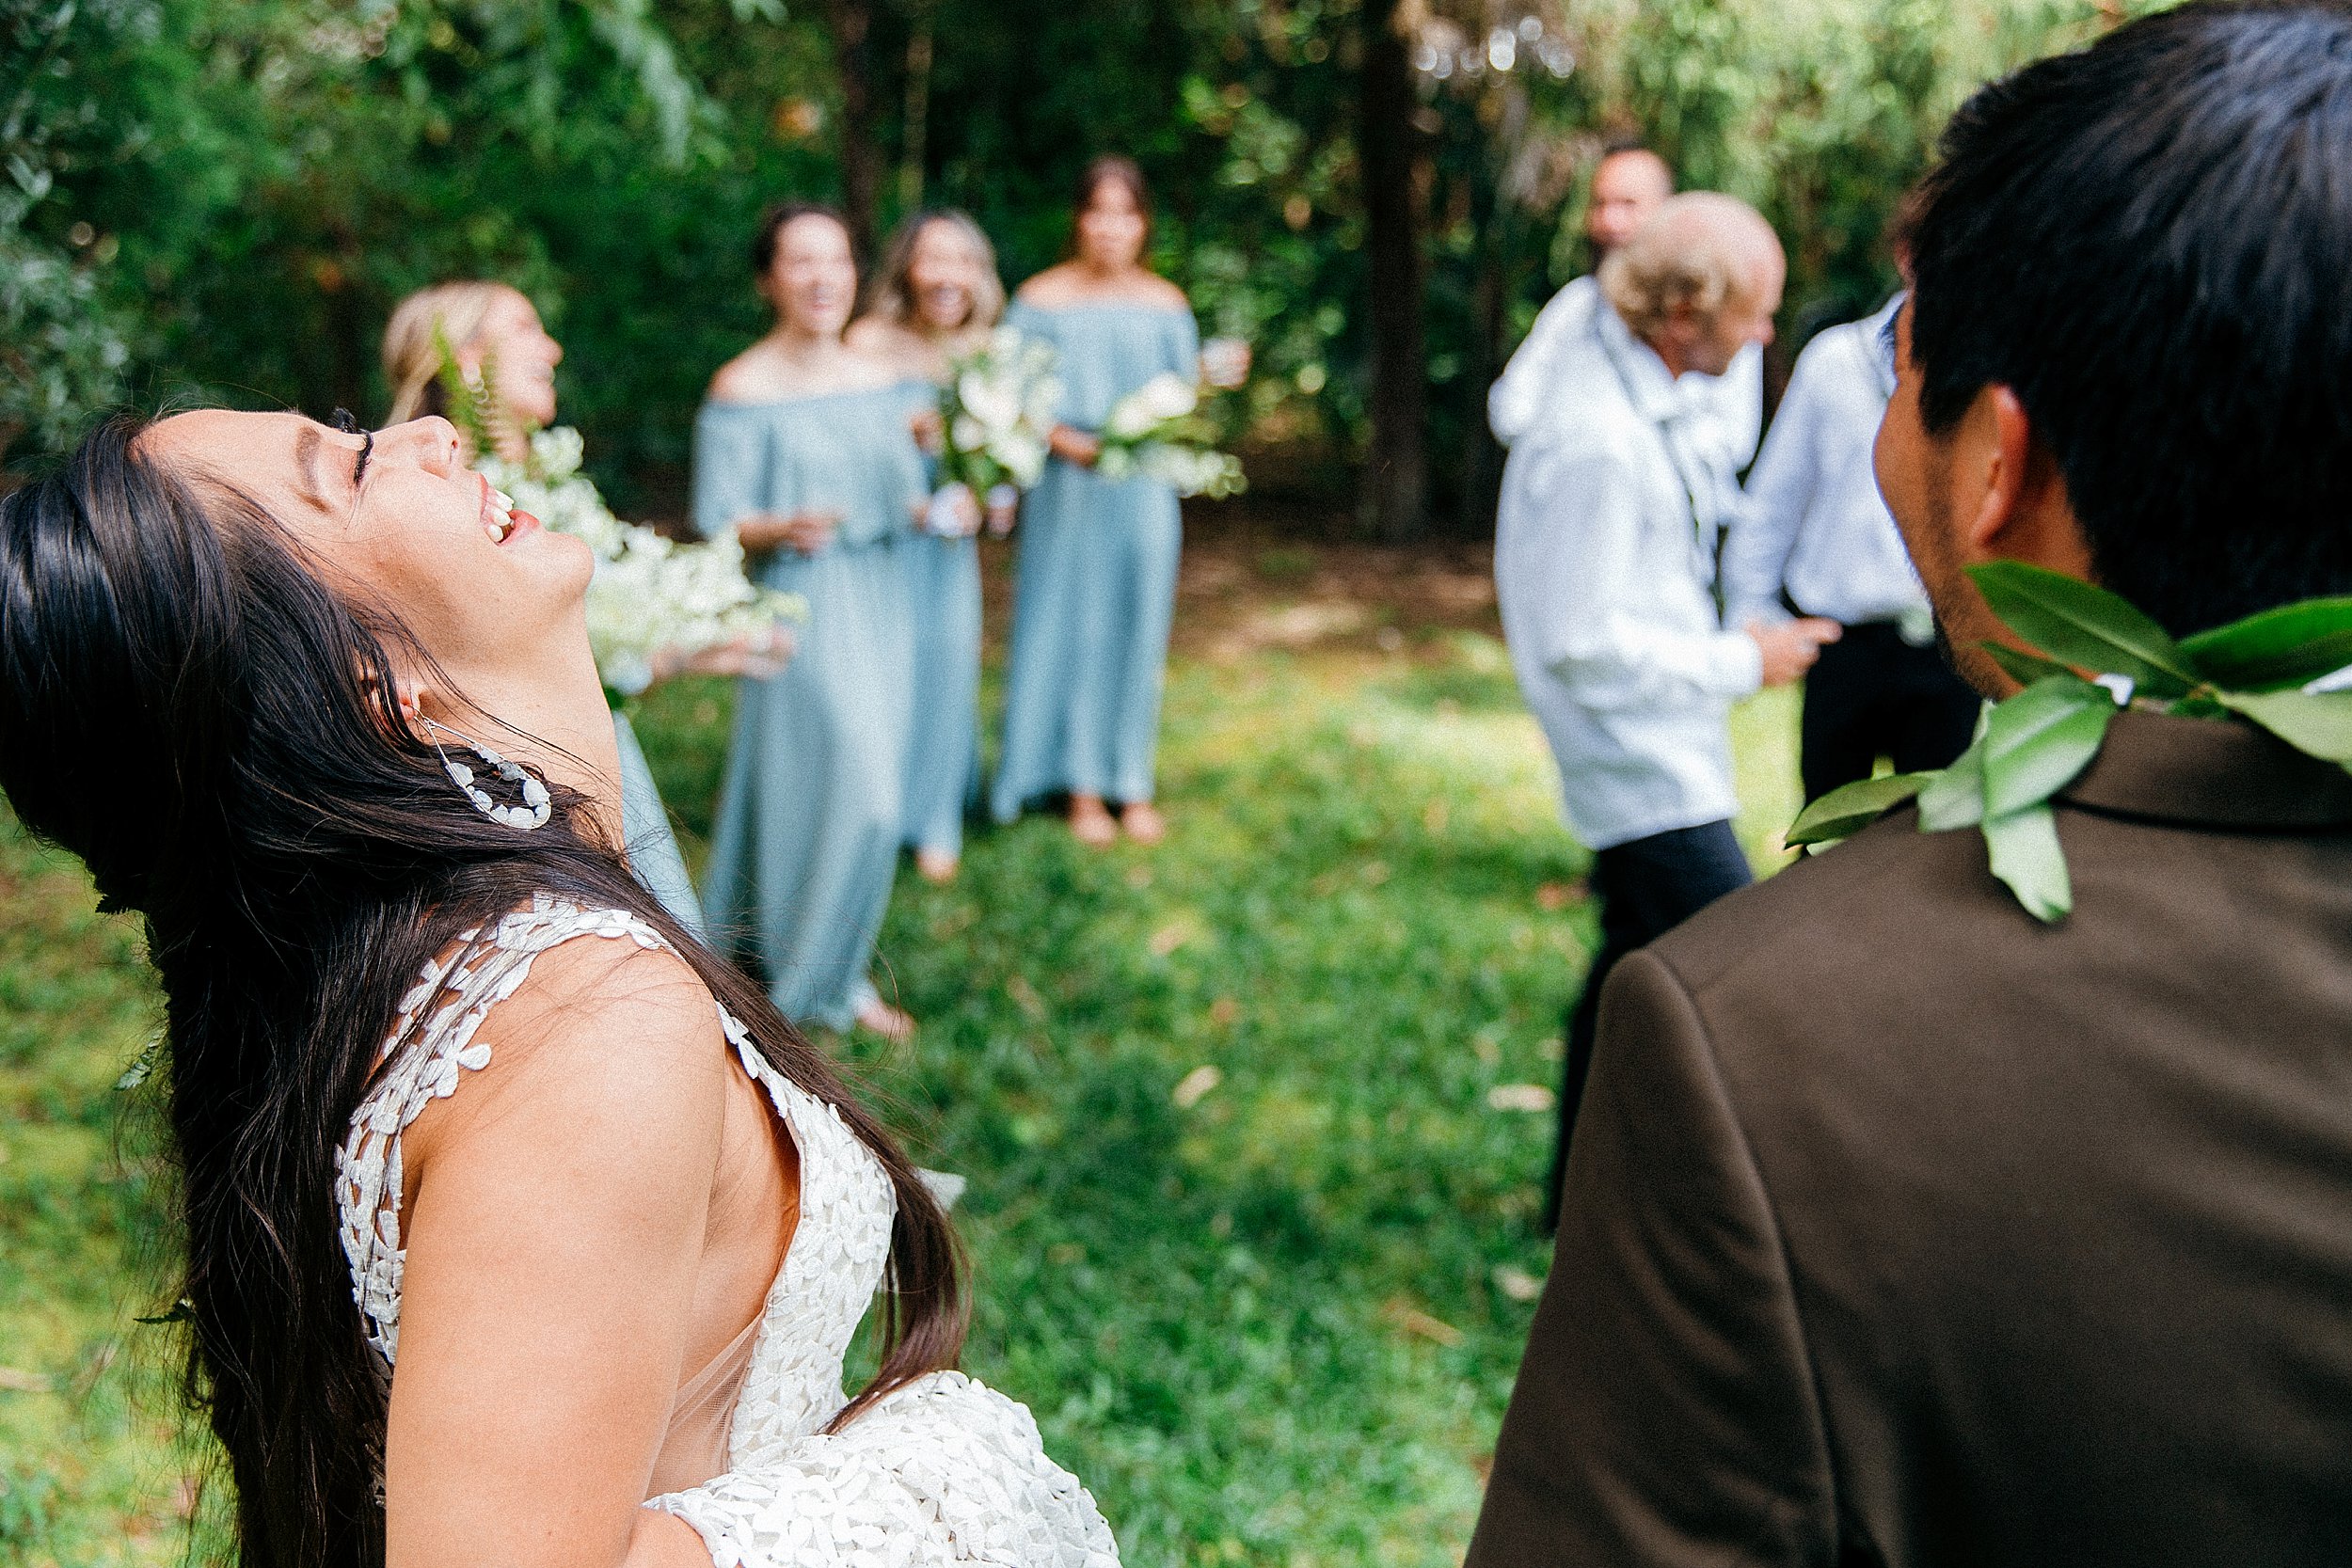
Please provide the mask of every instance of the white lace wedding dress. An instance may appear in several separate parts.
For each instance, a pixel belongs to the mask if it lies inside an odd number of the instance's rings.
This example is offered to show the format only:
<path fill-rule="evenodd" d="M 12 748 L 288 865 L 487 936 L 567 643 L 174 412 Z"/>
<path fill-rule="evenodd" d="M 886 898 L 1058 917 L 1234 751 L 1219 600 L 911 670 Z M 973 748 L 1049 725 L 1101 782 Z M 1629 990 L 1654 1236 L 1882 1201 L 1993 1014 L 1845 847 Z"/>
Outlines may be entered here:
<path fill-rule="evenodd" d="M 882 1282 L 896 1199 L 884 1171 L 830 1107 L 780 1076 L 752 1047 L 744 1027 L 722 1008 L 719 1018 L 742 1067 L 764 1089 L 800 1150 L 801 1216 L 755 1330 L 725 1433 L 725 1473 L 648 1500 L 699 1531 L 718 1568 L 920 1568 L 970 1562 L 998 1568 L 1117 1568 L 1117 1545 L 1089 1493 L 1045 1455 L 1029 1411 L 957 1371 L 933 1372 L 884 1397 L 836 1434 L 821 1430 L 843 1406 L 844 1353 Z M 659 947 L 662 939 L 627 912 L 584 911 L 543 897 L 484 932 L 467 932 L 453 956 L 430 964 L 404 1003 L 392 1039 L 437 995 L 442 1003 L 382 1071 L 356 1114 L 338 1164 L 342 1239 L 369 1339 L 389 1367 L 397 1353 L 403 1251 L 399 1227 L 403 1131 L 431 1101 L 456 1092 L 463 1072 L 486 1066 L 491 1048 L 475 1037 L 488 1011 L 521 986 L 537 954 L 585 935 Z"/>

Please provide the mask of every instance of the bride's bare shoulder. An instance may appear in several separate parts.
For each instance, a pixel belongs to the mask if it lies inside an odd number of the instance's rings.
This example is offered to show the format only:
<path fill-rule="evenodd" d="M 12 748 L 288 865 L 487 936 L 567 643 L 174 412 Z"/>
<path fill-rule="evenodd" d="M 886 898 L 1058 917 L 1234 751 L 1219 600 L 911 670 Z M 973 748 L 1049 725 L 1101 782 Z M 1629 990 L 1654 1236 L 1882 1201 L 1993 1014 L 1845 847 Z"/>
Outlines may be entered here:
<path fill-rule="evenodd" d="M 625 1146 L 614 1152 L 643 1165 L 636 1179 L 706 1180 L 718 1152 L 730 1053 L 710 991 L 689 964 L 667 948 L 649 948 L 627 938 L 580 936 L 537 954 L 522 985 L 488 1011 L 474 1037 L 490 1054 L 456 1093 L 433 1104 L 409 1132 L 410 1159 L 421 1165 L 485 1137 L 508 1146 L 499 1158 L 525 1161 L 568 1148 Z"/>

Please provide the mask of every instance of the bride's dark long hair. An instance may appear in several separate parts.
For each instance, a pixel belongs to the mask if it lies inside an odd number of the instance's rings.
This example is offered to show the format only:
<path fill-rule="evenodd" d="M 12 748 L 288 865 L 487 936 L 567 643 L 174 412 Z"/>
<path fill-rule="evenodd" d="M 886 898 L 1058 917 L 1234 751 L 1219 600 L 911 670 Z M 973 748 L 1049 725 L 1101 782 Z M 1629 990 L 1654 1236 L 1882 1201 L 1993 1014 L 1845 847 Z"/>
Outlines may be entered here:
<path fill-rule="evenodd" d="M 60 470 L 0 500 L 0 786 L 28 829 L 82 858 L 107 906 L 139 911 L 166 999 L 165 1085 L 184 1212 L 184 1296 L 193 1322 L 187 1389 L 227 1450 L 243 1561 L 252 1568 L 338 1568 L 381 1562 L 384 1521 L 376 1496 L 388 1384 L 363 1333 L 337 1229 L 334 1159 L 405 990 L 464 931 L 548 894 L 590 907 L 623 908 L 658 928 L 790 1080 L 832 1104 L 886 1167 L 898 1196 L 878 1378 L 845 1413 L 959 1354 L 964 1317 L 957 1251 L 947 1221 L 891 1137 L 752 982 L 705 950 L 640 886 L 565 790 L 544 829 L 519 832 L 481 816 L 398 718 L 392 656 L 421 657 L 392 614 L 330 591 L 287 531 L 228 483 L 175 472 L 141 449 L 144 422 L 124 417 L 96 431 Z"/>

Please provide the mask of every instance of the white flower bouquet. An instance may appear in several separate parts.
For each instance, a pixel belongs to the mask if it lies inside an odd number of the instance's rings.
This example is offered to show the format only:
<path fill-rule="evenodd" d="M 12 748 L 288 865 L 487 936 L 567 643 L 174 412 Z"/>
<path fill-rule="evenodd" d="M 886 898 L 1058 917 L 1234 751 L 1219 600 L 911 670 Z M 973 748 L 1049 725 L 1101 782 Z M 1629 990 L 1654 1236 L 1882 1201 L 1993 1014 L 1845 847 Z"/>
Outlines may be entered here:
<path fill-rule="evenodd" d="M 627 699 L 652 683 L 659 657 L 680 657 L 773 630 L 779 623 L 803 621 L 807 608 L 800 596 L 759 587 L 745 575 L 742 549 L 731 536 L 708 543 L 679 544 L 644 526 L 622 521 L 606 506 L 593 482 L 580 472 L 583 441 L 576 429 L 558 426 L 531 436 L 529 461 L 517 465 L 485 452 L 476 465 L 490 482 L 550 529 L 580 538 L 590 546 L 598 562 L 585 600 L 587 625 L 594 655 L 608 692 Z"/>
<path fill-rule="evenodd" d="M 1198 417 L 1199 396 L 1194 384 L 1175 372 L 1164 372 L 1120 399 L 1111 409 L 1101 435 L 1102 449 L 1094 468 L 1104 478 L 1116 481 L 1142 475 L 1169 484 L 1182 496 L 1227 497 L 1241 492 L 1246 483 L 1238 459 L 1213 447 Z"/>
<path fill-rule="evenodd" d="M 1009 327 L 999 327 L 977 349 L 954 361 L 940 401 L 943 480 L 967 486 L 976 497 L 986 497 L 1005 484 L 1025 491 L 1039 483 L 1048 455 L 1047 439 L 1055 424 L 1063 388 L 1055 374 L 1056 354 L 1051 345 Z"/>

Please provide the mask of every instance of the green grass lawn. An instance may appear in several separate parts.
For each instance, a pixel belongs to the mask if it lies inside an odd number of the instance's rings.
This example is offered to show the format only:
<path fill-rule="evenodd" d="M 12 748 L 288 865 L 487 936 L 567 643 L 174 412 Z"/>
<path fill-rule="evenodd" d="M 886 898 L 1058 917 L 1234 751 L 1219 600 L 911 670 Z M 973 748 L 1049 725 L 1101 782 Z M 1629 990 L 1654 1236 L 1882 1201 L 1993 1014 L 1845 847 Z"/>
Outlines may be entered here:
<path fill-rule="evenodd" d="M 1491 634 L 1381 615 L 1290 647 L 1196 648 L 1172 668 L 1160 776 L 1175 832 L 1155 850 L 1082 851 L 1052 819 L 977 835 L 957 884 L 938 890 L 905 873 L 882 943 L 888 979 L 923 1027 L 903 1050 L 842 1041 L 924 1162 L 972 1179 L 959 1215 L 976 1264 L 978 1307 L 967 1368 L 1035 1409 L 1052 1452 L 1094 1489 L 1132 1564 L 1439 1565 L 1459 1560 L 1549 1248 L 1530 1229 L 1551 1127 L 1507 1088 L 1557 1081 L 1559 1024 L 1593 939 L 1580 852 L 1557 826 L 1549 765 Z M 0 1564 L 157 1564 L 183 1560 L 196 1449 L 174 1436 L 164 1331 L 135 1322 L 157 1301 L 155 1193 L 118 1077 L 154 1023 L 134 927 L 95 916 L 79 872 L 0 829 Z M 640 729 L 694 848 L 723 744 L 723 688 L 687 684 L 656 694 Z M 1739 716 L 1748 842 L 1761 861 L 1794 811 L 1791 701 L 1768 696 Z"/>

